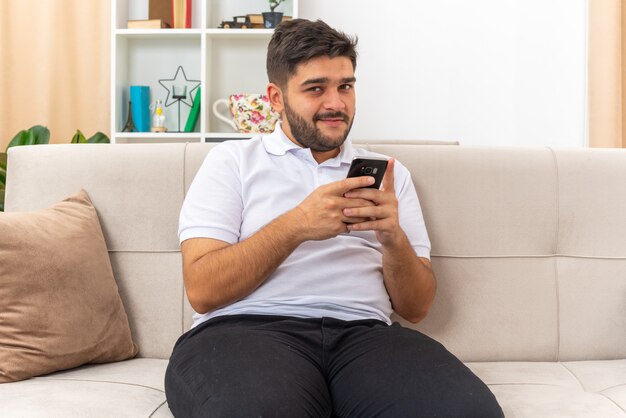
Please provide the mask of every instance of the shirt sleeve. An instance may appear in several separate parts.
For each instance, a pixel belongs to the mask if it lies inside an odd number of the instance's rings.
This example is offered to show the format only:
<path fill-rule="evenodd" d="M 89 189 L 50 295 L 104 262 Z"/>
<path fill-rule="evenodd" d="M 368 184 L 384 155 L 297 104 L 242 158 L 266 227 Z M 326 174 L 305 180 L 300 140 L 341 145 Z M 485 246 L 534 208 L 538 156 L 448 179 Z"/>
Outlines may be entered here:
<path fill-rule="evenodd" d="M 226 143 L 222 143 L 211 150 L 207 155 L 196 175 L 185 197 L 180 214 L 178 235 L 180 243 L 191 238 L 211 238 L 234 244 L 239 240 L 243 206 L 241 192 L 241 184 L 238 165 L 239 157 L 235 150 Z"/>
<path fill-rule="evenodd" d="M 399 219 L 400 225 L 407 236 L 418 257 L 421 257 L 430 259 L 430 254 L 431 246 L 420 204 L 409 170 L 396 160 L 395 165 L 395 188 L 398 201 Z"/>

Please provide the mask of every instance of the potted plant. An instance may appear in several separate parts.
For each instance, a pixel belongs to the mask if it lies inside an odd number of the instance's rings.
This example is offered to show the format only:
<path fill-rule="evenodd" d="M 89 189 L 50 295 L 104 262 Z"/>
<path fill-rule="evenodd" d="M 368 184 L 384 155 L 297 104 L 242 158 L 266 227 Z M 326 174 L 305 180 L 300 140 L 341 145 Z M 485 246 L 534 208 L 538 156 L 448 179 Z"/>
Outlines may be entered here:
<path fill-rule="evenodd" d="M 275 12 L 275 9 L 286 0 L 269 0 L 270 12 L 262 12 L 264 24 L 264 28 L 275 28 L 281 21 L 283 16 L 283 12 Z"/>
<path fill-rule="evenodd" d="M 7 150 L 14 146 L 30 145 L 49 144 L 50 132 L 48 128 L 40 125 L 35 125 L 28 129 L 18 132 L 7 146 Z M 6 184 L 7 164 L 7 152 L 0 152 L 0 212 L 4 211 L 4 200 Z M 79 129 L 71 140 L 71 143 L 110 143 L 108 136 L 100 132 L 87 139 Z"/>

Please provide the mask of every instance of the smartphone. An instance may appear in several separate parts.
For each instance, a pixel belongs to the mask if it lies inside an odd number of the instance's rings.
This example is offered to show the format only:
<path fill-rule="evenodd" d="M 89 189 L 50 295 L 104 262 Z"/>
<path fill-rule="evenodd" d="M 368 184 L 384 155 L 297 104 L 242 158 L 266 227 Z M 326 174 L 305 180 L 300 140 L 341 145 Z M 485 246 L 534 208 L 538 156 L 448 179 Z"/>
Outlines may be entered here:
<path fill-rule="evenodd" d="M 366 187 L 379 189 L 381 185 L 388 163 L 387 158 L 371 157 L 354 157 L 350 166 L 347 177 L 349 178 L 353 177 L 368 176 L 374 177 L 375 181 L 373 184 Z"/>

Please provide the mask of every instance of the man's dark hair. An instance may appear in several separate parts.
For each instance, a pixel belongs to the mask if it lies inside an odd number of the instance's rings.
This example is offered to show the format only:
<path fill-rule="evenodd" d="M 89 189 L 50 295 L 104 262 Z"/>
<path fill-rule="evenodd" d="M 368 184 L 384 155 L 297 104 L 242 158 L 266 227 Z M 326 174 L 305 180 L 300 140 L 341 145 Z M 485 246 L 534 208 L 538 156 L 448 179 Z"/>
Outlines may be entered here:
<path fill-rule="evenodd" d="M 358 41 L 357 37 L 352 38 L 332 28 L 321 20 L 311 21 L 304 19 L 295 19 L 280 23 L 276 28 L 268 46 L 267 60 L 266 64 L 269 81 L 277 85 L 281 88 L 285 88 L 288 80 L 296 71 L 298 64 L 319 56 L 326 56 L 331 58 L 340 57 L 346 57 L 350 59 L 355 70 L 357 57 L 356 45 Z"/>

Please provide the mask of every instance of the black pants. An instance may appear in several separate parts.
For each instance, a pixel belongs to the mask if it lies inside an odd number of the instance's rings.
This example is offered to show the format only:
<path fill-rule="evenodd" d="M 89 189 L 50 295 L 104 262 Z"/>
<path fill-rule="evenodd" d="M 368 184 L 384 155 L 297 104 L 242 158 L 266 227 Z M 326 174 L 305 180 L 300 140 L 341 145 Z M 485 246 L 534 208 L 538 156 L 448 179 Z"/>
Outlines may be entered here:
<path fill-rule="evenodd" d="M 214 318 L 184 334 L 177 342 L 170 360 L 165 379 L 166 396 L 170 409 L 176 417 L 351 417 L 475 417 L 479 418 L 502 417 L 502 412 L 495 398 L 483 382 L 440 344 L 427 336 L 396 324 L 391 326 L 379 321 L 343 321 L 331 318 L 313 319 L 268 316 L 239 315 Z"/>

